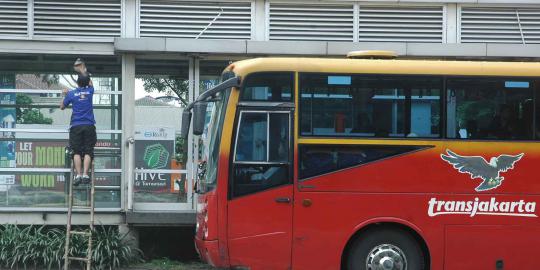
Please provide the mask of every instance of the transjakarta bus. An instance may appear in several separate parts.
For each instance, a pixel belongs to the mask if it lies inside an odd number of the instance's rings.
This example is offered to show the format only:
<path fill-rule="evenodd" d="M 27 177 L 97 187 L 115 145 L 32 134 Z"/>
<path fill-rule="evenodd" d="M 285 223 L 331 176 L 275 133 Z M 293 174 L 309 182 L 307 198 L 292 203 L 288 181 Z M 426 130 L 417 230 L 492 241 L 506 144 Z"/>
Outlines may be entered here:
<path fill-rule="evenodd" d="M 213 103 L 207 137 L 207 163 L 198 184 L 196 246 L 203 260 L 215 266 L 245 269 L 382 269 L 387 270 L 458 269 L 539 269 L 540 225 L 537 207 L 540 197 L 540 143 L 540 63 L 374 59 L 260 58 L 232 63 L 224 72 L 223 83 L 201 95 L 183 114 L 187 125 L 193 112 L 193 133 L 202 134 L 207 103 Z"/>

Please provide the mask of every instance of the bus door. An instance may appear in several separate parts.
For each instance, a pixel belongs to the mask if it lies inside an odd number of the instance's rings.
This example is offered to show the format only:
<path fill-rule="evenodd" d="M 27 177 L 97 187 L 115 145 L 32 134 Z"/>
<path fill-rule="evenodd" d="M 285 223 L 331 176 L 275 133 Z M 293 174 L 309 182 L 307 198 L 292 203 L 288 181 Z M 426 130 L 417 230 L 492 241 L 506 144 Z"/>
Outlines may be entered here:
<path fill-rule="evenodd" d="M 249 265 L 254 269 L 289 269 L 291 264 L 292 210 L 293 204 L 292 165 L 292 109 L 280 107 L 267 108 L 239 107 L 236 119 L 235 136 L 233 148 L 233 155 L 229 181 L 228 216 L 228 240 L 229 254 L 231 266 Z"/>

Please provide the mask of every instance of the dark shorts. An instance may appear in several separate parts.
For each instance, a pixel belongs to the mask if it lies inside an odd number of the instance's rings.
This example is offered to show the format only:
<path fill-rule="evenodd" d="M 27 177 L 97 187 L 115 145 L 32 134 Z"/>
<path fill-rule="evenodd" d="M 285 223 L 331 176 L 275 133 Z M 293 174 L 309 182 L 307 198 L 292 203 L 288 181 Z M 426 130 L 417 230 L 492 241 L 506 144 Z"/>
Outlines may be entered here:
<path fill-rule="evenodd" d="M 72 127 L 71 126 L 69 136 L 69 145 L 72 150 L 74 155 L 79 155 L 83 156 L 86 155 L 90 155 L 93 159 L 94 155 L 94 148 L 97 140 L 96 129 L 94 125 L 82 125 L 78 126 Z"/>

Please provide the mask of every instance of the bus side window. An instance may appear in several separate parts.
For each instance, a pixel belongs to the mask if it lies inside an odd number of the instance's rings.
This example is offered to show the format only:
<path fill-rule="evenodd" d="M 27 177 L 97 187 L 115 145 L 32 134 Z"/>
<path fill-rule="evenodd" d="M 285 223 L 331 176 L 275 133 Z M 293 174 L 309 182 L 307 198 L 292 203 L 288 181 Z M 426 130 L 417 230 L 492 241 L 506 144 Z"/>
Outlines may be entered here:
<path fill-rule="evenodd" d="M 418 150 L 424 148 L 420 146 L 400 146 L 378 145 L 311 145 L 307 144 L 299 146 L 299 179 L 303 181 L 313 177 L 346 169 L 363 165 L 367 163 Z"/>
<path fill-rule="evenodd" d="M 236 197 L 253 193 L 277 186 L 290 183 L 291 178 L 289 161 L 290 153 L 290 117 L 289 112 L 241 111 L 239 119 L 239 126 L 235 146 L 232 176 L 232 190 L 231 197 Z"/>
<path fill-rule="evenodd" d="M 250 74 L 246 77 L 240 97 L 241 101 L 263 101 L 286 102 L 293 102 L 292 95 L 294 87 L 294 76 L 292 72 L 263 72 L 259 73 Z"/>
<path fill-rule="evenodd" d="M 534 97 L 531 82 L 526 80 L 514 79 L 486 78 L 463 78 L 459 79 L 449 79 L 447 83 L 447 138 L 470 139 L 511 140 L 533 140 Z"/>
<path fill-rule="evenodd" d="M 402 76 L 372 75 L 322 74 L 302 73 L 300 77 L 300 135 L 306 136 L 363 137 L 401 138 L 408 137 L 431 138 L 441 138 L 441 130 L 440 119 L 442 103 L 441 97 L 443 82 L 441 77 Z"/>

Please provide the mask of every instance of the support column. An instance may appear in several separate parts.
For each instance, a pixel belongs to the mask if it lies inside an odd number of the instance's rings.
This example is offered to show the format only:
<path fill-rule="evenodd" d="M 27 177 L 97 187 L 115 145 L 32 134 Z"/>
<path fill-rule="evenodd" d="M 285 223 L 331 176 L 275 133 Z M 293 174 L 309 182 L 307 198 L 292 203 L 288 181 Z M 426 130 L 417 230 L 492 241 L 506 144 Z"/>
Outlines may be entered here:
<path fill-rule="evenodd" d="M 124 224 L 118 226 L 118 231 L 121 236 L 126 235 L 123 240 L 126 243 L 131 247 L 135 249 L 140 247 L 139 246 L 139 233 L 137 229 Z"/>
<path fill-rule="evenodd" d="M 129 141 L 134 137 L 135 107 L 135 55 L 129 54 L 124 54 L 122 57 L 122 134 L 122 168 L 123 168 L 121 177 L 122 197 L 122 202 L 121 206 L 123 210 L 132 210 L 133 202 L 133 188 L 134 166 L 133 155 L 134 145 Z"/>
<path fill-rule="evenodd" d="M 266 34 L 267 28 L 266 30 L 267 25 L 266 2 L 265 0 L 256 0 L 252 2 L 252 40 L 261 41 L 266 41 Z"/>
<path fill-rule="evenodd" d="M 446 43 L 458 43 L 458 9 L 457 4 L 450 4 L 450 3 L 446 5 L 445 10 L 446 10 L 445 17 L 446 17 L 445 24 L 446 25 L 445 29 Z"/>
<path fill-rule="evenodd" d="M 122 37 L 129 38 L 134 38 L 138 37 L 138 32 L 139 10 L 140 0 L 123 0 L 122 3 Z"/>

